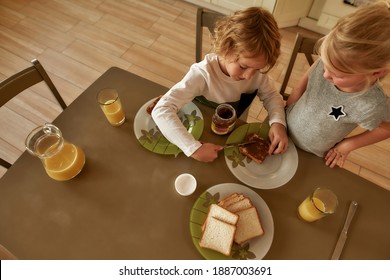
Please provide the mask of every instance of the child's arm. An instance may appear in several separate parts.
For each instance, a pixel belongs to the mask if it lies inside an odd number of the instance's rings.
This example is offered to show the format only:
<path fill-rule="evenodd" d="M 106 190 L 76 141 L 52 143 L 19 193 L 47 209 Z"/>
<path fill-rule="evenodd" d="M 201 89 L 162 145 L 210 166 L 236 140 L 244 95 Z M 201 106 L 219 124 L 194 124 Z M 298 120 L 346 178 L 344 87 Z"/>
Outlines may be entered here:
<path fill-rule="evenodd" d="M 375 129 L 371 131 L 366 131 L 360 134 L 350 137 L 346 138 L 337 144 L 331 149 L 328 152 L 325 157 L 326 165 L 332 168 L 337 165 L 342 167 L 349 153 L 354 150 L 365 146 L 373 144 L 386 139 L 390 138 L 390 122 L 383 122 L 380 126 Z"/>
<path fill-rule="evenodd" d="M 165 137 L 166 139 L 180 148 L 186 156 L 191 156 L 196 150 L 200 148 L 201 142 L 197 141 L 184 125 L 176 113 L 186 104 L 190 103 L 199 92 L 202 92 L 205 85 L 205 81 L 202 75 L 193 67 L 189 71 L 182 80 L 173 86 L 167 93 L 163 95 L 155 106 L 151 114 L 153 119 L 160 131 Z"/>
<path fill-rule="evenodd" d="M 269 133 L 269 137 L 271 142 L 269 150 L 269 154 L 276 154 L 283 153 L 287 150 L 288 146 L 288 138 L 286 130 L 286 127 L 282 124 L 276 122 L 271 125 Z"/>
<path fill-rule="evenodd" d="M 262 84 L 262 86 L 259 91 L 262 92 L 258 95 L 268 113 L 270 127 L 269 134 L 270 143 L 269 154 L 277 154 L 282 153 L 286 151 L 288 147 L 288 139 L 286 129 L 285 107 L 283 99 L 281 95 L 277 91 L 273 83 L 269 79 L 265 79 Z"/>
<path fill-rule="evenodd" d="M 194 152 L 191 156 L 193 158 L 199 161 L 204 162 L 211 162 L 215 160 L 218 156 L 218 152 L 222 150 L 223 150 L 223 146 L 217 145 L 210 143 L 202 143 L 202 146 Z"/>

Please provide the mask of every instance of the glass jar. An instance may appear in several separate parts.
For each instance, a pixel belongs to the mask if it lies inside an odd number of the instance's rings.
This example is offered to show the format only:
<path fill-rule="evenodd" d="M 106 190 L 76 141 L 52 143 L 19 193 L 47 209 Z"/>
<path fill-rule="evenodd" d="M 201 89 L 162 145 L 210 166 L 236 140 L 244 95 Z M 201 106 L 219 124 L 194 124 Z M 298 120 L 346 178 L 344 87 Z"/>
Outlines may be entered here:
<path fill-rule="evenodd" d="M 220 135 L 224 135 L 230 133 L 233 129 L 235 125 L 237 118 L 235 109 L 230 105 L 228 104 L 220 104 L 216 109 L 214 114 L 212 118 L 211 127 L 212 131 L 217 134 Z"/>
<path fill-rule="evenodd" d="M 28 152 L 40 159 L 48 175 L 55 180 L 60 181 L 68 180 L 76 176 L 82 169 L 85 163 L 85 155 L 82 149 L 73 144 L 68 142 L 64 139 L 60 130 L 55 126 L 51 124 L 46 124 L 36 128 L 30 132 L 26 139 L 25 144 Z"/>

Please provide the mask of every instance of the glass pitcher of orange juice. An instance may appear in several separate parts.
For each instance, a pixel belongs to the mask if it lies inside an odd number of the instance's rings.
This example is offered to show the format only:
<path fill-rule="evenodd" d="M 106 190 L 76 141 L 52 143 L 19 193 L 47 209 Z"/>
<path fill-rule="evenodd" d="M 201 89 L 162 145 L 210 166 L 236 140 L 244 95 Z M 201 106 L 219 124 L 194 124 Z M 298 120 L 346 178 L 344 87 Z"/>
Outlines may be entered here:
<path fill-rule="evenodd" d="M 57 127 L 52 124 L 46 124 L 36 128 L 30 132 L 26 139 L 25 144 L 29 153 L 40 158 L 48 175 L 55 180 L 60 181 L 68 180 L 76 176 L 82 169 L 85 163 L 85 155 L 82 149 L 75 145 L 64 140 L 61 131 Z"/>

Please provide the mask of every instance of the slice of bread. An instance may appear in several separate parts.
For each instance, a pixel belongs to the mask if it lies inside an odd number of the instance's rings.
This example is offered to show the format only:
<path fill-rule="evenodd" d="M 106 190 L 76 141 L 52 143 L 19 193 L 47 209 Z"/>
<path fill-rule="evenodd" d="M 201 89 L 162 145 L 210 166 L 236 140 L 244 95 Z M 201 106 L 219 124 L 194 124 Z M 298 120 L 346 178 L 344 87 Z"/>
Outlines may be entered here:
<path fill-rule="evenodd" d="M 231 194 L 220 201 L 219 200 L 218 205 L 222 207 L 231 200 L 236 198 L 240 195 L 237 193 L 233 193 Z"/>
<path fill-rule="evenodd" d="M 251 201 L 248 197 L 244 197 L 243 199 L 239 200 L 234 203 L 230 204 L 225 207 L 224 208 L 230 212 L 235 213 L 242 210 L 246 209 L 252 206 L 252 202 Z"/>
<path fill-rule="evenodd" d="M 245 198 L 246 197 L 242 194 L 235 193 L 231 195 L 222 200 L 218 203 L 218 205 L 224 208 L 225 208 Z"/>
<path fill-rule="evenodd" d="M 210 216 L 217 219 L 230 224 L 234 225 L 237 223 L 239 216 L 221 207 L 216 204 L 211 204 L 210 207 L 208 214 L 208 216 Z"/>
<path fill-rule="evenodd" d="M 199 244 L 201 247 L 211 249 L 221 253 L 227 256 L 231 254 L 232 245 L 236 230 L 236 226 L 222 221 L 210 216 L 206 220 L 205 229 L 200 240 Z"/>
<path fill-rule="evenodd" d="M 261 137 L 255 133 L 250 133 L 252 134 L 248 134 L 245 141 L 257 141 L 254 143 L 248 144 L 244 146 L 239 147 L 240 152 L 253 160 L 257 163 L 259 164 L 263 162 L 264 160 L 268 155 L 269 146 L 269 142 Z"/>
<path fill-rule="evenodd" d="M 241 244 L 255 237 L 260 236 L 264 234 L 264 230 L 263 230 L 258 212 L 255 206 L 251 207 L 235 213 L 239 215 L 239 219 L 237 223 L 237 229 L 235 233 L 234 240 L 236 243 Z"/>

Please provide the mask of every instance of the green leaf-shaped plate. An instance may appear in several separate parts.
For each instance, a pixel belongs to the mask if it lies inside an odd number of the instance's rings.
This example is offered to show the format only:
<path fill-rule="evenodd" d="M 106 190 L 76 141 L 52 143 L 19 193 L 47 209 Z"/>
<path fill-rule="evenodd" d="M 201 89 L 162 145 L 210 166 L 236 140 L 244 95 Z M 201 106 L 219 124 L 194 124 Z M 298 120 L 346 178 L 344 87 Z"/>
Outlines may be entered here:
<path fill-rule="evenodd" d="M 264 200 L 254 191 L 247 187 L 239 184 L 231 183 L 226 183 L 222 184 L 216 185 L 203 192 L 195 202 L 190 215 L 190 230 L 193 242 L 196 248 L 203 257 L 210 260 L 253 259 L 261 259 L 265 256 L 272 244 L 274 232 L 274 225 L 271 212 Z M 264 235 L 253 239 L 241 245 L 234 243 L 233 244 L 231 256 L 226 256 L 216 251 L 200 247 L 199 243 L 202 233 L 202 226 L 207 216 L 210 205 L 218 202 L 229 195 L 236 192 L 244 194 L 245 196 L 250 198 L 253 204 L 257 208 L 264 231 Z"/>
<path fill-rule="evenodd" d="M 136 137 L 143 147 L 155 153 L 169 155 L 176 155 L 182 152 L 178 147 L 167 140 L 161 133 L 150 115 L 146 111 L 147 106 L 155 100 L 155 98 L 145 103 L 141 108 L 140 108 L 135 116 L 134 123 L 134 132 Z M 194 137 L 195 139 L 199 139 L 203 132 L 204 124 L 203 115 L 197 106 L 192 102 L 182 107 L 178 113 L 178 115 L 183 124 Z"/>

